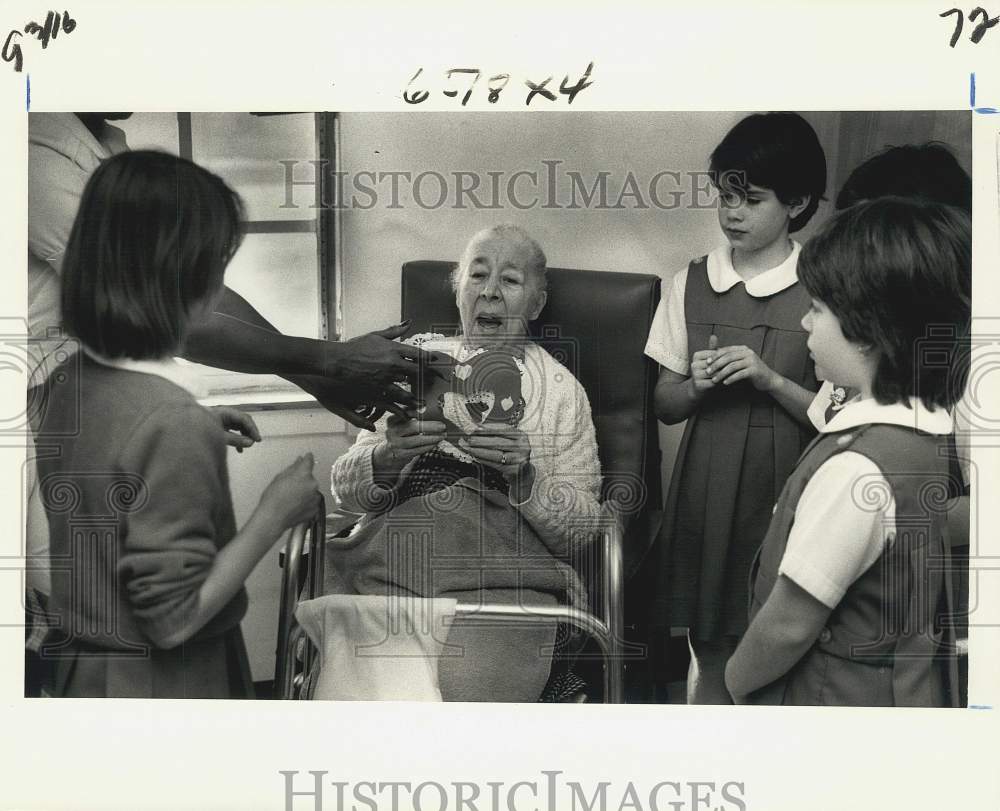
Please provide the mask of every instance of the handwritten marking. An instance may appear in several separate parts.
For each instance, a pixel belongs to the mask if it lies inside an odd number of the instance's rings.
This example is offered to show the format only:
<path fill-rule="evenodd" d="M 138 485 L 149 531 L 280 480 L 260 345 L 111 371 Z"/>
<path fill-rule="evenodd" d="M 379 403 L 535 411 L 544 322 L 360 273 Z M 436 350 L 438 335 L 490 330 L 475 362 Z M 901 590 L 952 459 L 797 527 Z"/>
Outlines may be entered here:
<path fill-rule="evenodd" d="M 546 85 L 554 78 L 550 76 L 538 84 L 526 79 L 525 84 L 529 89 L 525 104 L 529 107 L 533 98 L 537 95 L 541 96 L 551 101 L 555 101 L 557 96 L 551 91 L 546 89 Z"/>
<path fill-rule="evenodd" d="M 983 38 L 988 30 L 1000 24 L 1000 16 L 990 18 L 987 11 L 982 7 L 976 7 L 966 16 L 970 22 L 975 22 L 977 18 L 981 18 L 979 23 L 974 28 L 969 38 L 973 44 L 978 44 Z M 962 34 L 965 16 L 959 8 L 952 8 L 939 14 L 942 19 L 951 15 L 955 15 L 955 27 L 949 42 L 950 48 L 955 48 Z"/>
<path fill-rule="evenodd" d="M 65 10 L 61 13 L 49 11 L 43 24 L 33 21 L 28 22 L 23 28 L 24 33 L 35 37 L 41 44 L 43 50 L 47 48 L 50 41 L 54 41 L 61 31 L 68 35 L 76 29 L 77 23 Z M 22 33 L 16 29 L 12 29 L 7 36 L 0 57 L 4 62 L 13 63 L 15 72 L 21 72 L 23 68 L 23 54 L 20 43 L 14 40 L 22 38 Z"/>
<path fill-rule="evenodd" d="M 403 98 L 406 103 L 411 104 L 419 104 L 426 100 L 429 96 L 429 92 L 421 90 L 411 94 L 410 87 L 423 72 L 423 68 L 421 66 L 410 80 L 403 92 Z"/>
<path fill-rule="evenodd" d="M 462 106 L 465 106 L 471 97 L 473 89 L 480 77 L 481 71 L 476 68 L 455 68 L 447 71 L 447 76 L 450 80 L 455 74 L 465 74 L 474 76 L 461 102 Z M 457 96 L 458 90 L 445 90 L 442 94 L 453 98 Z"/>
<path fill-rule="evenodd" d="M 5 62 L 13 62 L 15 72 L 21 72 L 23 65 L 23 57 L 20 44 L 13 41 L 15 37 L 20 38 L 22 35 L 20 31 L 15 30 L 11 30 L 6 38 L 0 57 Z"/>
<path fill-rule="evenodd" d="M 991 710 L 994 708 L 990 705 L 969 705 L 967 709 L 974 710 Z"/>
<path fill-rule="evenodd" d="M 488 84 L 489 94 L 487 99 L 489 103 L 494 104 L 499 100 L 499 95 L 509 81 L 510 77 L 510 73 L 501 73 L 493 76 L 489 79 Z M 494 84 L 498 82 L 502 82 L 498 87 Z"/>
<path fill-rule="evenodd" d="M 444 74 L 450 85 L 456 77 L 467 76 L 469 80 L 459 103 L 463 107 L 468 104 L 483 73 L 479 67 L 450 68 Z M 570 85 L 570 76 L 566 75 L 559 84 L 558 93 L 567 98 L 567 104 L 572 104 L 578 94 L 593 84 L 591 77 L 595 63 L 590 62 L 583 74 L 574 84 Z M 525 78 L 524 83 L 528 90 L 525 100 L 525 106 L 529 106 L 536 96 L 555 103 L 558 99 L 556 92 L 547 87 L 554 80 L 554 76 L 550 75 L 539 83 Z M 430 91 L 414 85 L 424 72 L 420 66 L 404 88 L 402 95 L 405 102 L 414 105 L 422 103 L 430 97 Z M 499 101 L 501 92 L 507 85 L 511 77 L 510 73 L 496 73 L 487 80 L 487 102 L 494 105 Z M 440 90 L 443 95 L 450 98 L 458 98 L 461 91 L 452 87 Z"/>
<path fill-rule="evenodd" d="M 976 75 L 973 71 L 970 75 L 970 107 L 976 114 L 995 114 L 1000 113 L 1000 109 L 993 107 L 976 107 Z"/>
<path fill-rule="evenodd" d="M 593 84 L 593 82 L 589 80 L 594 64 L 590 61 L 583 75 L 577 83 L 571 87 L 566 87 L 570 76 L 566 76 L 560 84 L 560 92 L 568 96 L 567 104 L 571 104 L 575 98 L 580 92 Z"/>

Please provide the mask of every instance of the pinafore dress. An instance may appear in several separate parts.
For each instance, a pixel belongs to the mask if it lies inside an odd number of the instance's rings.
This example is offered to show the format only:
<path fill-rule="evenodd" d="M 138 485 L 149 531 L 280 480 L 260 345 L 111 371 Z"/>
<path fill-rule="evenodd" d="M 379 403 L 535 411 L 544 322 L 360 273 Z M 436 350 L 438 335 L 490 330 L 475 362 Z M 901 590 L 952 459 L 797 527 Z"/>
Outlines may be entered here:
<path fill-rule="evenodd" d="M 703 641 L 746 632 L 747 579 L 754 556 L 767 531 L 776 499 L 814 431 L 800 424 L 768 394 L 757 391 L 748 380 L 726 386 L 721 384 L 707 393 L 697 411 L 688 419 L 673 470 L 660 538 L 661 553 L 652 623 L 656 630 L 686 626 L 692 636 Z M 720 294 L 710 286 L 706 257 L 690 263 L 685 292 L 685 309 L 689 353 L 708 347 L 711 334 L 717 335 L 719 348 L 743 344 L 754 350 L 770 368 L 810 391 L 819 389 L 801 321 L 809 307 L 809 296 L 799 282 L 766 298 L 750 296 L 741 282 Z"/>

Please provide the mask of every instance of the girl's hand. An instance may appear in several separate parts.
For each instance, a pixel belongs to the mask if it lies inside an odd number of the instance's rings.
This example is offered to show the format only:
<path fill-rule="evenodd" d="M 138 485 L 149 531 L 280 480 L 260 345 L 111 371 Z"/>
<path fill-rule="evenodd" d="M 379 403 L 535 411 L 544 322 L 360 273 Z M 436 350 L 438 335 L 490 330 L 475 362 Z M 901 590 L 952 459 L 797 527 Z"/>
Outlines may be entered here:
<path fill-rule="evenodd" d="M 749 380 L 758 391 L 769 392 L 778 385 L 778 375 L 763 362 L 756 352 L 745 346 L 730 346 L 718 350 L 715 359 L 708 365 L 707 370 L 712 377 L 713 382 L 730 385 L 741 380 Z"/>
<path fill-rule="evenodd" d="M 435 448 L 445 437 L 445 424 L 440 421 L 424 421 L 393 415 L 388 418 L 385 443 L 376 450 L 376 465 L 400 470 L 412 459 Z"/>
<path fill-rule="evenodd" d="M 280 534 L 284 530 L 311 519 L 317 509 L 319 494 L 318 485 L 313 475 L 314 459 L 312 453 L 307 453 L 274 477 L 262 494 L 258 507 L 264 518 L 270 522 L 275 535 Z"/>
<path fill-rule="evenodd" d="M 236 448 L 238 453 L 242 453 L 243 449 L 250 447 L 261 440 L 261 435 L 253 419 L 249 414 L 228 406 L 217 406 L 210 409 L 219 420 L 224 431 L 226 444 Z"/>
<path fill-rule="evenodd" d="M 700 394 L 713 388 L 715 384 L 711 374 L 710 369 L 718 353 L 717 347 L 718 339 L 715 334 L 710 336 L 707 350 L 700 350 L 693 353 L 690 367 L 691 381 L 696 393 Z"/>
<path fill-rule="evenodd" d="M 498 471 L 509 481 L 523 476 L 531 466 L 531 456 L 532 450 L 528 436 L 518 428 L 508 427 L 491 427 L 477 431 L 460 443 L 461 447 L 478 461 Z"/>

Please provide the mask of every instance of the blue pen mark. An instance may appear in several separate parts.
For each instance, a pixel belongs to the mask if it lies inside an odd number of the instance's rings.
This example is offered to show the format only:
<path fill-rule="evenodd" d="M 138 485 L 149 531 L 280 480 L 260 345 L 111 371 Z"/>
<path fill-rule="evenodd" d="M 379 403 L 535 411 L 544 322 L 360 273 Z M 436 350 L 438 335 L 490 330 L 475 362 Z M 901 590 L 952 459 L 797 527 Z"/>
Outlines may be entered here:
<path fill-rule="evenodd" d="M 26 74 L 26 111 L 30 112 L 31 89 L 30 80 L 30 74 Z"/>
<path fill-rule="evenodd" d="M 1000 113 L 1000 109 L 993 107 L 976 107 L 976 87 L 975 74 L 973 71 L 970 75 L 970 107 L 975 112 L 979 114 L 995 114 Z"/>
<path fill-rule="evenodd" d="M 967 709 L 974 710 L 991 710 L 994 708 L 990 705 L 969 705 Z"/>

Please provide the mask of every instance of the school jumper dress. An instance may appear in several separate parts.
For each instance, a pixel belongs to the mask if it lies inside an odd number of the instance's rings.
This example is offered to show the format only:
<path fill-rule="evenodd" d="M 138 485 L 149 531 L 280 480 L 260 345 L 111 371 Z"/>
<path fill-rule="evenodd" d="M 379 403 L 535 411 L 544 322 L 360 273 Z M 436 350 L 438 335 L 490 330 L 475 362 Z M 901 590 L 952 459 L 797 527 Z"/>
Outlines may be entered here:
<path fill-rule="evenodd" d="M 946 439 L 895 425 L 875 424 L 819 436 L 809 447 L 782 492 L 773 521 L 753 568 L 749 613 L 752 622 L 776 583 L 799 499 L 812 475 L 831 457 L 846 450 L 861 453 L 877 465 L 890 486 L 895 502 L 896 536 L 872 565 L 853 583 L 829 617 L 817 641 L 787 675 L 748 696 L 748 703 L 763 704 L 864 706 L 958 706 L 957 656 L 953 624 L 947 520 L 948 464 L 941 451 Z M 880 502 L 879 493 L 868 493 L 873 504 Z"/>
<path fill-rule="evenodd" d="M 776 497 L 814 431 L 801 425 L 767 394 L 756 390 L 748 380 L 727 386 L 721 384 L 707 392 L 696 412 L 689 417 L 677 455 L 665 509 L 659 582 L 654 603 L 654 628 L 687 627 L 693 637 L 708 640 L 724 635 L 741 635 L 746 629 L 747 577 L 754 554 L 766 534 Z M 812 392 L 818 388 L 801 321 L 809 307 L 809 296 L 798 282 L 766 298 L 750 296 L 741 282 L 721 294 L 712 289 L 707 273 L 707 256 L 689 265 L 684 301 L 689 352 L 708 347 L 710 335 L 717 335 L 719 348 L 743 344 L 754 350 L 771 369 Z"/>

